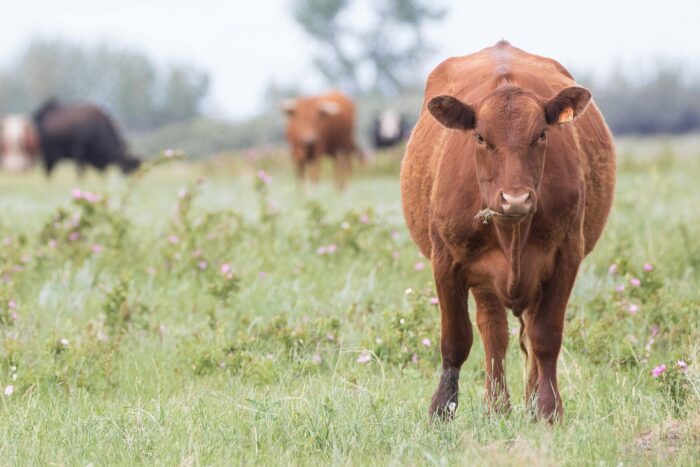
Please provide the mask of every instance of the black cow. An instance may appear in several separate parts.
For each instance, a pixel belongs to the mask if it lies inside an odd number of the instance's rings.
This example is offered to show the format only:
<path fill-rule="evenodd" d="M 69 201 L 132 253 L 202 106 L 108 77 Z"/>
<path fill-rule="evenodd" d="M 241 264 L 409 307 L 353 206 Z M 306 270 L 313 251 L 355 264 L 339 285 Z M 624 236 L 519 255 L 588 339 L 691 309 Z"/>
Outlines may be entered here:
<path fill-rule="evenodd" d="M 110 163 L 119 166 L 123 173 L 127 174 L 137 169 L 141 162 L 129 153 L 127 146 L 111 120 L 101 109 L 93 105 L 64 105 L 53 99 L 45 103 L 34 113 L 33 117 L 38 135 L 46 173 L 50 175 L 56 163 L 62 159 L 73 159 L 82 173 L 86 165 L 91 165 L 102 172 Z"/>
<path fill-rule="evenodd" d="M 398 144 L 404 140 L 408 133 L 408 126 L 404 117 L 397 111 L 393 109 L 385 109 L 377 115 L 374 121 L 374 127 L 373 140 L 375 149 L 389 148 Z"/>

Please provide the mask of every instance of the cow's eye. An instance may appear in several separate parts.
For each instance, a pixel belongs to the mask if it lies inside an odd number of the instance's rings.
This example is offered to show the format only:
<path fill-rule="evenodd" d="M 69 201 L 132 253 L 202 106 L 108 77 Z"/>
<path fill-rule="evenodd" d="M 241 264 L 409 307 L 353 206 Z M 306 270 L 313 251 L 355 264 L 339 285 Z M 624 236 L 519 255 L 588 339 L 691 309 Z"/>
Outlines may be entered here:
<path fill-rule="evenodd" d="M 482 135 L 478 134 L 476 134 L 476 139 L 478 144 L 482 145 L 485 144 L 485 140 Z"/>
<path fill-rule="evenodd" d="M 539 138 L 540 141 L 544 141 L 546 139 L 547 135 L 547 130 L 544 130 L 540 133 Z"/>

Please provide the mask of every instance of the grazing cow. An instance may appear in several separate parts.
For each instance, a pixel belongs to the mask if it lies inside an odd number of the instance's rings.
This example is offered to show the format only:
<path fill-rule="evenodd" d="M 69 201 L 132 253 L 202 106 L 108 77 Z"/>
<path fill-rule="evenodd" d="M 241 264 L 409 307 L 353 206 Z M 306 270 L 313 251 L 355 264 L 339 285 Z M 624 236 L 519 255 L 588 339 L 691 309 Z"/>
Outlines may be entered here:
<path fill-rule="evenodd" d="M 390 148 L 402 142 L 407 135 L 408 131 L 407 124 L 404 117 L 400 113 L 394 109 L 385 109 L 377 115 L 374 121 L 373 143 L 376 149 Z"/>
<path fill-rule="evenodd" d="M 111 164 L 116 164 L 126 175 L 140 167 L 140 161 L 129 153 L 127 146 L 111 120 L 103 111 L 93 105 L 63 105 L 54 100 L 49 100 L 34 113 L 34 120 L 39 138 L 46 174 L 50 175 L 56 163 L 62 159 L 73 159 L 78 166 L 80 173 L 84 171 L 86 165 L 90 165 L 101 171 Z"/>
<path fill-rule="evenodd" d="M 509 408 L 504 366 L 509 335 L 506 307 L 521 321 L 520 342 L 529 365 L 525 396 L 538 418 L 551 422 L 563 416 L 556 372 L 568 300 L 582 259 L 593 249 L 603 230 L 612 203 L 615 180 L 615 153 L 611 135 L 588 90 L 578 86 L 566 69 L 553 59 L 532 55 L 503 41 L 474 54 L 445 60 L 428 76 L 423 111 L 408 143 L 401 175 L 402 200 L 407 226 L 423 254 L 431 260 L 441 313 L 441 347 L 443 372 L 430 406 L 430 415 L 449 419 L 458 405 L 458 374 L 471 349 L 473 335 L 467 308 L 469 289 L 476 302 L 476 321 L 486 350 L 486 401 L 493 410 Z"/>
<path fill-rule="evenodd" d="M 19 115 L 12 115 L 5 118 L 0 125 L 0 152 L 2 169 L 11 172 L 20 172 L 28 170 L 34 163 L 39 153 L 39 147 L 36 133 L 31 122 L 24 117 Z"/>
<path fill-rule="evenodd" d="M 350 157 L 354 153 L 359 153 L 353 137 L 354 129 L 355 111 L 353 103 L 348 97 L 337 91 L 332 91 L 327 94 L 284 101 L 281 106 L 288 117 L 286 132 L 286 136 L 299 180 L 303 180 L 307 166 L 309 167 L 309 175 L 312 182 L 318 181 L 322 156 L 327 155 L 335 160 L 336 183 L 342 188 L 350 171 L 351 165 Z"/>

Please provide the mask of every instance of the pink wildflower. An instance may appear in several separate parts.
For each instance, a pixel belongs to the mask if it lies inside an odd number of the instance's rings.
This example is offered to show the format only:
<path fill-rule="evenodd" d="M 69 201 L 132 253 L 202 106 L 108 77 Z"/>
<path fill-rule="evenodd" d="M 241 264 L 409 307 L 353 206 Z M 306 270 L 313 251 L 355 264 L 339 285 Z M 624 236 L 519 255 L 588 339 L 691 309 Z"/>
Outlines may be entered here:
<path fill-rule="evenodd" d="M 220 268 L 221 273 L 224 274 L 229 274 L 231 271 L 231 267 L 229 263 L 223 263 Z"/>
<path fill-rule="evenodd" d="M 169 242 L 172 244 L 177 244 L 179 241 L 179 237 L 176 235 L 171 235 L 167 237 L 168 242 Z"/>
<path fill-rule="evenodd" d="M 415 352 L 412 356 L 411 361 L 416 365 L 420 364 L 419 363 L 419 359 L 417 354 Z"/>
<path fill-rule="evenodd" d="M 8 307 L 8 309 L 15 309 L 17 308 L 17 304 L 15 300 L 9 300 L 7 305 Z"/>
<path fill-rule="evenodd" d="M 10 237 L 5 237 L 3 240 L 4 245 L 10 245 L 12 242 L 12 238 Z"/>
<path fill-rule="evenodd" d="M 652 327 L 650 332 L 652 337 L 656 337 L 659 333 L 659 327 L 655 325 Z"/>
<path fill-rule="evenodd" d="M 266 185 L 269 185 L 272 181 L 272 177 L 267 174 L 264 170 L 260 169 L 257 173 L 258 178 L 263 181 Z"/>
<path fill-rule="evenodd" d="M 631 314 L 634 315 L 635 315 L 638 313 L 639 309 L 638 305 L 634 304 L 630 304 L 627 311 Z"/>
<path fill-rule="evenodd" d="M 439 301 L 438 297 L 431 297 L 430 300 L 430 304 L 433 305 L 439 305 Z"/>
<path fill-rule="evenodd" d="M 186 188 L 182 187 L 178 192 L 178 198 L 182 199 L 182 198 L 186 197 L 188 192 Z"/>
<path fill-rule="evenodd" d="M 267 275 L 266 272 L 262 271 L 259 271 L 258 276 L 261 279 L 265 279 Z"/>
<path fill-rule="evenodd" d="M 684 373 L 687 372 L 688 368 L 688 367 L 687 363 L 683 360 L 678 360 L 677 363 L 678 368 Z"/>
<path fill-rule="evenodd" d="M 204 270 L 206 269 L 208 265 L 207 261 L 201 260 L 199 261 L 198 261 L 197 265 L 200 270 Z"/>
<path fill-rule="evenodd" d="M 327 246 L 327 250 L 328 254 L 332 254 L 336 252 L 337 248 L 337 245 L 335 244 L 331 244 Z"/>
<path fill-rule="evenodd" d="M 652 375 L 655 379 L 659 377 L 665 372 L 667 368 L 665 364 L 660 364 L 652 370 Z"/>
<path fill-rule="evenodd" d="M 317 353 L 313 355 L 312 358 L 313 363 L 318 364 L 322 363 L 322 358 L 320 354 Z"/>
<path fill-rule="evenodd" d="M 424 270 L 425 266 L 426 265 L 422 262 L 417 262 L 414 267 L 414 268 L 416 271 L 420 271 Z"/>
<path fill-rule="evenodd" d="M 82 196 L 84 200 L 90 203 L 95 203 L 99 201 L 100 200 L 100 196 L 91 192 L 87 191 L 84 191 L 86 192 L 83 192 Z"/>
<path fill-rule="evenodd" d="M 395 230 L 394 229 L 391 233 L 391 236 L 393 240 L 397 240 L 399 237 L 399 232 Z"/>
<path fill-rule="evenodd" d="M 54 239 L 50 239 L 48 242 L 49 249 L 50 248 L 55 249 L 57 245 L 57 241 Z"/>
<path fill-rule="evenodd" d="M 645 263 L 643 266 L 643 270 L 646 272 L 651 272 L 654 268 L 654 266 L 650 263 Z"/>
<path fill-rule="evenodd" d="M 359 363 L 366 363 L 371 362 L 372 358 L 371 354 L 365 351 L 364 351 L 357 357 L 356 362 Z"/>
<path fill-rule="evenodd" d="M 71 196 L 76 200 L 82 199 L 83 194 L 81 190 L 78 188 L 74 188 L 71 192 Z"/>
<path fill-rule="evenodd" d="M 632 285 L 634 287 L 638 287 L 642 284 L 641 283 L 640 279 L 633 277 L 634 278 L 630 279 L 630 285 Z"/>
<path fill-rule="evenodd" d="M 98 244 L 94 244 L 92 247 L 92 252 L 97 254 L 102 252 L 103 251 L 103 247 L 102 246 Z"/>
<path fill-rule="evenodd" d="M 10 385 L 6 386 L 3 392 L 4 392 L 4 395 L 8 397 L 12 395 L 14 391 L 14 387 L 13 385 Z"/>
<path fill-rule="evenodd" d="M 625 286 L 622 284 L 619 285 L 615 287 L 615 289 L 616 292 L 623 292 L 625 290 Z"/>
<path fill-rule="evenodd" d="M 608 274 L 613 275 L 614 275 L 617 273 L 618 269 L 618 265 L 615 263 L 614 263 L 610 265 L 608 269 Z"/>
<path fill-rule="evenodd" d="M 79 233 L 74 231 L 69 234 L 69 240 L 75 242 L 73 241 L 77 241 L 80 237 L 80 235 Z"/>
<path fill-rule="evenodd" d="M 13 311 L 10 316 L 13 321 L 18 321 L 19 317 L 19 316 L 16 311 Z"/>
<path fill-rule="evenodd" d="M 426 347 L 430 347 L 431 346 L 431 342 L 430 339 L 426 338 L 425 337 L 422 341 L 422 345 Z"/>
<path fill-rule="evenodd" d="M 317 249 L 317 254 L 322 255 L 326 254 L 327 250 L 325 246 L 322 246 Z"/>
<path fill-rule="evenodd" d="M 363 224 L 367 224 L 369 223 L 369 219 L 367 215 L 366 214 L 362 214 L 359 219 L 359 221 Z"/>

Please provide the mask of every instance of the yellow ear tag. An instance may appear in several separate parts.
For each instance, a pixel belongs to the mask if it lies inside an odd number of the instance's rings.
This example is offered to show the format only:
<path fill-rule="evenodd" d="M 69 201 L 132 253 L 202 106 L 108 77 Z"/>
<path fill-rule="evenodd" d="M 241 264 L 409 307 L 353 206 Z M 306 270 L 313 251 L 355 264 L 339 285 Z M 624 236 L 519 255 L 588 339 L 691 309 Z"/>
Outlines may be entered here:
<path fill-rule="evenodd" d="M 558 123 L 564 123 L 572 121 L 574 117 L 574 109 L 570 107 L 566 107 L 560 114 L 558 121 Z"/>

